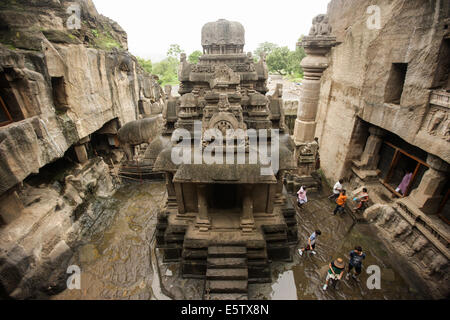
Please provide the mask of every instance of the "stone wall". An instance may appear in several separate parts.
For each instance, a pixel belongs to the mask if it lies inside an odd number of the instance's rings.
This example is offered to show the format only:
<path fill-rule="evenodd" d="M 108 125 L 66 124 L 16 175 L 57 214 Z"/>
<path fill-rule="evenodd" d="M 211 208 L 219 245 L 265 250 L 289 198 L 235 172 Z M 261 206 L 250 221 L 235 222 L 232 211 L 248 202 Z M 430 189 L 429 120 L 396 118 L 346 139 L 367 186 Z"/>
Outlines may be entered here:
<path fill-rule="evenodd" d="M 12 124 L 0 128 L 0 195 L 22 181 L 32 173 L 38 173 L 40 168 L 64 156 L 65 152 L 74 144 L 100 129 L 109 121 L 117 118 L 120 125 L 137 119 L 143 110 L 148 114 L 161 111 L 163 103 L 162 91 L 154 77 L 144 72 L 132 55 L 127 50 L 127 34 L 115 23 L 97 13 L 92 1 L 18 1 L 2 1 L 0 8 L 0 73 L 2 92 L 6 105 L 20 115 Z M 66 22 L 70 15 L 66 13 L 66 8 L 78 2 L 81 7 L 81 30 L 67 30 Z"/>
<path fill-rule="evenodd" d="M 127 50 L 127 35 L 115 22 L 98 14 L 91 0 L 59 1 L 4 0 L 0 4 L 0 94 L 13 120 L 7 125 L 0 116 L 0 226 L 0 298 L 10 297 L 20 299 L 35 297 L 45 297 L 65 289 L 67 264 L 76 247 L 107 226 L 113 218 L 96 203 L 111 197 L 115 190 L 109 167 L 110 162 L 98 157 L 92 143 L 100 135 L 110 138 L 116 136 L 119 128 L 129 122 L 160 113 L 164 102 L 163 92 L 155 77 L 145 72 Z M 81 9 L 81 30 L 68 30 L 66 23 L 70 15 L 66 11 L 72 4 L 79 4 Z M 92 137 L 90 152 L 85 147 Z M 105 148 L 112 148 L 109 139 Z M 114 148 L 112 155 L 120 150 Z"/>
<path fill-rule="evenodd" d="M 447 298 L 450 291 L 449 266 L 447 257 L 437 250 L 432 241 L 417 229 L 405 220 L 402 215 L 407 214 L 404 208 L 399 205 L 393 207 L 388 205 L 376 204 L 365 211 L 364 215 L 366 219 L 375 225 L 385 241 L 400 254 L 408 258 L 408 266 L 412 268 L 420 277 L 409 273 L 404 275 L 411 279 L 415 282 L 422 282 L 423 290 L 427 290 L 434 298 L 438 299 Z"/>
<path fill-rule="evenodd" d="M 355 136 L 359 127 L 358 118 L 394 133 L 409 143 L 450 162 L 450 143 L 446 131 L 440 136 L 427 129 L 430 113 L 437 112 L 429 107 L 436 72 L 439 68 L 439 55 L 444 37 L 448 30 L 450 3 L 440 0 L 426 2 L 419 0 L 411 1 L 393 0 L 362 1 L 356 0 L 334 0 L 329 3 L 328 13 L 333 32 L 340 44 L 332 50 L 330 67 L 324 73 L 319 104 L 317 133 L 321 148 L 321 164 L 326 175 L 333 180 L 349 175 L 351 161 L 358 158 L 358 152 L 353 152 Z M 400 100 L 392 104 L 388 98 L 392 79 L 392 63 L 408 63 L 403 92 Z M 366 24 L 370 16 L 366 11 L 370 5 L 379 5 L 381 16 L 381 29 L 369 29 Z M 442 127 L 437 131 L 444 132 L 448 117 L 444 117 L 437 125 Z"/>

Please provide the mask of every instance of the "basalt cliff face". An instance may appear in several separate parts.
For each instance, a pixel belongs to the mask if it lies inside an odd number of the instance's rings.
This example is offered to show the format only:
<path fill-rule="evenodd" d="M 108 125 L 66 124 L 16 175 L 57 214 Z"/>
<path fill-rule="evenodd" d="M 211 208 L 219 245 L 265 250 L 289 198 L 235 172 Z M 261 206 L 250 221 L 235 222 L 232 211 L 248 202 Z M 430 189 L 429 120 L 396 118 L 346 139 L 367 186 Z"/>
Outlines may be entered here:
<path fill-rule="evenodd" d="M 84 228 L 98 220 L 99 216 L 89 210 L 89 199 L 108 196 L 115 190 L 108 165 L 121 157 L 117 135 L 118 129 L 128 122 L 160 113 L 164 103 L 163 92 L 155 77 L 145 72 L 128 50 L 127 34 L 117 23 L 99 14 L 91 0 L 62 1 L 5 0 L 0 3 L 0 246 L 0 295 L 21 298 L 33 297 L 36 291 L 49 290 L 56 282 L 58 272 L 51 272 L 67 263 L 72 248 L 77 245 Z M 44 285 L 38 279 L 51 279 Z M 108 158 L 96 157 L 107 153 Z M 88 212 L 90 217 L 79 219 Z"/>

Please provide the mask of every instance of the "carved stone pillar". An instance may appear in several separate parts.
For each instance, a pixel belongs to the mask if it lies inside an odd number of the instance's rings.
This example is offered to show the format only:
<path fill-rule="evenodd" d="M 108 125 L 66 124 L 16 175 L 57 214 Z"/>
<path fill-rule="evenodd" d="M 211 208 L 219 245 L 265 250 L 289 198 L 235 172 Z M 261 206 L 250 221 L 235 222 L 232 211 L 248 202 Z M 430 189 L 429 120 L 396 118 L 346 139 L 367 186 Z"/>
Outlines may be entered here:
<path fill-rule="evenodd" d="M 430 167 L 425 173 L 417 189 L 413 190 L 409 197 L 418 207 L 422 212 L 429 214 L 436 214 L 443 199 L 442 191 L 446 183 L 450 165 L 439 158 L 428 154 L 427 163 Z"/>
<path fill-rule="evenodd" d="M 369 130 L 370 135 L 366 143 L 365 148 L 361 157 L 361 161 L 357 164 L 361 169 L 370 170 L 376 170 L 380 159 L 380 151 L 383 141 L 384 132 L 382 129 L 375 127 L 370 127 Z"/>
<path fill-rule="evenodd" d="M 252 232 L 254 229 L 253 203 L 252 192 L 252 186 L 250 185 L 245 185 L 244 187 L 243 202 L 243 208 L 241 220 L 241 227 L 243 232 Z"/>
<path fill-rule="evenodd" d="M 302 42 L 297 45 L 304 48 L 307 55 L 302 61 L 301 65 L 304 71 L 304 78 L 302 84 L 302 91 L 294 131 L 294 141 L 296 145 L 296 159 L 298 160 L 299 172 L 301 174 L 308 175 L 315 170 L 315 163 L 319 146 L 315 140 L 316 122 L 316 118 L 320 93 L 321 78 L 323 73 L 328 66 L 328 60 L 327 55 L 332 47 L 336 45 L 336 38 L 331 36 L 331 28 L 328 24 L 328 18 L 324 15 L 320 15 L 313 20 L 313 26 L 311 30 L 310 35 L 303 38 Z"/>
<path fill-rule="evenodd" d="M 208 214 L 208 208 L 206 196 L 206 190 L 207 186 L 205 185 L 198 185 L 197 188 L 198 210 L 197 218 L 196 221 L 196 225 L 199 229 L 199 231 L 204 232 L 208 231 L 210 229 L 211 225 L 210 220 Z"/>

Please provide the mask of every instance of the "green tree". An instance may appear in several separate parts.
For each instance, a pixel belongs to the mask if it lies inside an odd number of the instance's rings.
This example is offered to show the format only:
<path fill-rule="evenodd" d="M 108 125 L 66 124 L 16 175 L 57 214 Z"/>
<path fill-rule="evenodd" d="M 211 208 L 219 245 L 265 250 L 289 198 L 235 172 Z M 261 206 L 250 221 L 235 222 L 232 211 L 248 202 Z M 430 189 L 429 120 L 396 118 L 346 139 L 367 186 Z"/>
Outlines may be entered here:
<path fill-rule="evenodd" d="M 151 73 L 152 73 L 152 68 L 153 66 L 151 60 L 147 60 L 139 57 L 137 57 L 137 60 L 140 65 L 146 72 Z"/>
<path fill-rule="evenodd" d="M 260 57 L 262 53 L 265 53 L 267 55 L 268 55 L 273 52 L 277 47 L 278 49 L 278 45 L 268 42 L 263 42 L 265 43 L 261 43 L 254 52 L 254 54 L 256 57 Z"/>
<path fill-rule="evenodd" d="M 178 59 L 179 61 L 181 53 L 183 53 L 184 52 L 178 44 L 171 44 L 168 50 L 167 55 L 168 57 L 172 57 Z"/>
<path fill-rule="evenodd" d="M 153 65 L 153 73 L 159 77 L 159 81 L 160 85 L 165 86 L 163 85 L 169 84 L 173 85 L 178 84 L 178 72 L 179 60 L 174 57 L 170 56 L 165 59 Z"/>
<path fill-rule="evenodd" d="M 285 46 L 286 47 L 277 47 L 268 55 L 266 60 L 269 71 L 277 73 L 281 75 L 286 75 L 292 73 L 292 59 L 291 52 L 289 48 Z"/>
<path fill-rule="evenodd" d="M 197 64 L 199 62 L 199 58 L 204 54 L 201 51 L 197 50 L 195 51 L 189 55 L 188 59 L 188 63 L 189 62 L 193 64 Z"/>

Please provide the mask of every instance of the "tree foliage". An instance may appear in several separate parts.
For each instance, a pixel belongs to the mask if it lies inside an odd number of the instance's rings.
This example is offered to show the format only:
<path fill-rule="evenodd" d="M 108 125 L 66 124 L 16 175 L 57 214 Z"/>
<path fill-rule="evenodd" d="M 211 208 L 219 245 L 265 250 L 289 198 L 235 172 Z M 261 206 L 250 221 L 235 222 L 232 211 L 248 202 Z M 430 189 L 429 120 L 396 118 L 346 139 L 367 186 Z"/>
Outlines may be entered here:
<path fill-rule="evenodd" d="M 146 72 L 151 73 L 152 73 L 153 66 L 151 60 L 147 60 L 139 57 L 137 57 L 137 60 L 140 65 Z"/>
<path fill-rule="evenodd" d="M 178 72 L 179 60 L 171 56 L 170 56 L 159 62 L 154 64 L 153 69 L 153 73 L 159 77 L 159 83 L 164 86 L 164 85 L 169 84 L 174 85 L 178 84 Z"/>
<path fill-rule="evenodd" d="M 180 54 L 184 52 L 178 44 L 171 44 L 168 50 L 167 55 L 168 57 L 172 57 L 178 59 L 180 59 Z"/>
<path fill-rule="evenodd" d="M 189 63 L 196 64 L 199 62 L 199 58 L 204 54 L 201 51 L 197 50 L 195 51 L 189 55 L 188 60 Z"/>
<path fill-rule="evenodd" d="M 254 55 L 257 57 L 260 57 L 262 53 L 265 53 L 267 57 L 274 49 L 278 48 L 278 45 L 269 42 L 265 42 L 260 44 L 259 44 L 258 48 L 254 51 Z"/>
<path fill-rule="evenodd" d="M 300 65 L 301 61 L 306 55 L 302 47 L 297 47 L 295 51 L 291 51 L 287 46 L 281 47 L 275 44 L 269 42 L 265 42 L 260 44 L 256 50 L 254 51 L 255 55 L 259 56 L 263 53 L 267 54 L 266 55 L 266 60 L 269 72 L 291 77 L 292 78 L 303 78 L 303 71 Z M 302 37 L 298 40 L 301 41 Z"/>

